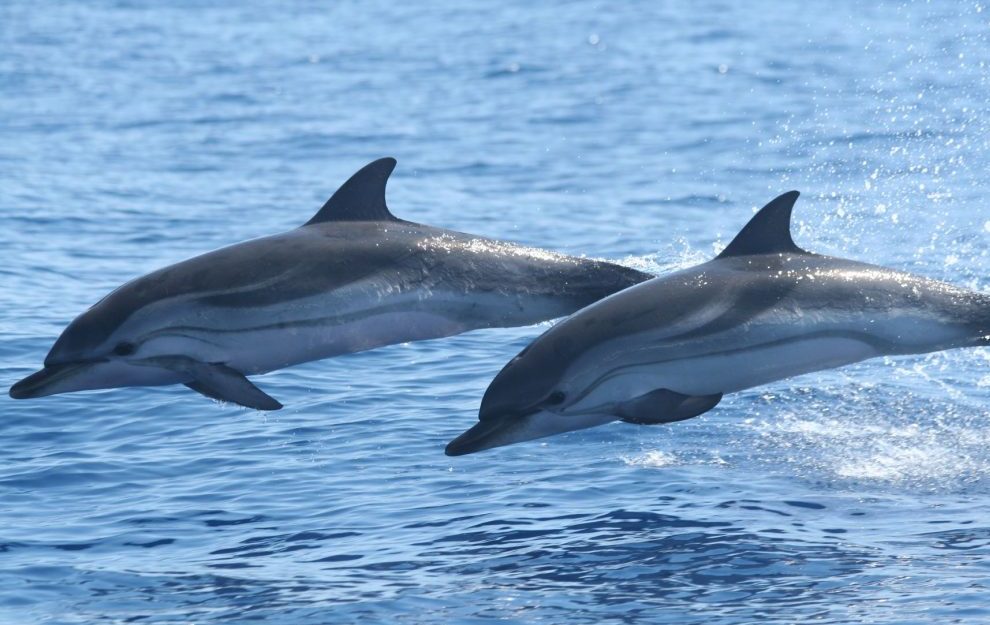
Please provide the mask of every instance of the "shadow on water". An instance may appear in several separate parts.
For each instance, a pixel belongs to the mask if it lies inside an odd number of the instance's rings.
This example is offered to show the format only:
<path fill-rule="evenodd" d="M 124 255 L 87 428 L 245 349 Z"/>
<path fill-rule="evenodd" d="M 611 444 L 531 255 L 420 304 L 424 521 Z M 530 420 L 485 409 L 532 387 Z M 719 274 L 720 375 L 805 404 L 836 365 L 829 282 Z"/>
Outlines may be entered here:
<path fill-rule="evenodd" d="M 568 614 L 568 622 L 591 623 L 605 616 L 630 623 L 656 609 L 674 610 L 689 622 L 720 622 L 720 616 L 775 614 L 784 619 L 811 614 L 836 601 L 855 602 L 855 585 L 846 582 L 878 564 L 878 553 L 834 540 L 803 540 L 780 528 L 751 529 L 738 522 L 698 520 L 664 513 L 620 509 L 601 514 L 482 520 L 468 516 L 444 526 L 444 532 L 407 546 L 405 560 L 390 559 L 389 547 L 362 553 L 340 553 L 341 546 L 360 536 L 359 532 L 330 530 L 264 533 L 243 540 L 235 547 L 213 550 L 203 565 L 238 570 L 222 573 L 107 571 L 59 566 L 22 568 L 17 574 L 36 600 L 46 600 L 45 588 L 73 589 L 58 597 L 83 623 L 111 622 L 126 614 L 126 622 L 187 622 L 204 618 L 217 622 L 289 620 L 332 614 L 337 618 L 396 618 L 390 607 L 400 600 L 422 608 L 421 617 L 518 619 L 522 622 Z M 411 523 L 397 530 L 398 535 L 423 538 L 423 524 Z M 966 538 L 939 538 L 947 542 Z"/>
<path fill-rule="evenodd" d="M 971 527 L 924 534 L 920 537 L 932 540 L 931 547 L 935 549 L 967 552 L 971 555 L 990 555 L 990 527 Z"/>
<path fill-rule="evenodd" d="M 730 522 L 696 520 L 652 512 L 619 510 L 583 518 L 548 519 L 537 524 L 540 528 L 519 528 L 514 521 L 488 521 L 489 529 L 479 528 L 439 539 L 427 555 L 458 563 L 442 570 L 456 577 L 486 580 L 485 589 L 528 594 L 535 598 L 543 595 L 566 596 L 568 590 L 579 593 L 570 600 L 576 604 L 598 604 L 597 613 L 606 606 L 652 606 L 694 610 L 698 606 L 742 607 L 780 613 L 802 605 L 821 605 L 827 595 L 834 595 L 845 577 L 858 575 L 877 559 L 869 550 L 832 541 L 809 541 L 787 536 L 785 530 L 771 528 L 755 531 Z M 553 527 L 555 521 L 569 521 L 567 525 Z M 626 613 L 630 619 L 637 615 L 635 610 Z"/>

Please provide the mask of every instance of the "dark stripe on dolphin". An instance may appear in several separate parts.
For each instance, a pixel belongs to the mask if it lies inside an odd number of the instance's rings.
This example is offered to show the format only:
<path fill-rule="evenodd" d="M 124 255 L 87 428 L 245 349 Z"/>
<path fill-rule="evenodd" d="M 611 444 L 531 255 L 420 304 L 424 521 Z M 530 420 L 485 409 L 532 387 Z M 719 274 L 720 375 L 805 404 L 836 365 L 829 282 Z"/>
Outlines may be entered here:
<path fill-rule="evenodd" d="M 669 342 L 707 337 L 742 325 L 774 307 L 797 289 L 797 283 L 775 282 L 767 288 L 759 291 L 747 291 L 742 293 L 733 303 L 726 312 L 714 319 L 698 327 L 680 334 L 664 337 L 664 342 Z"/>
<path fill-rule="evenodd" d="M 189 325 L 171 326 L 145 335 L 146 339 L 162 336 L 173 335 L 209 342 L 205 339 L 198 338 L 184 333 L 191 332 L 225 334 L 283 329 L 297 327 L 309 327 L 323 325 L 341 325 L 379 315 L 395 312 L 409 311 L 408 303 L 396 303 L 344 314 L 336 314 L 290 321 L 271 323 L 254 326 L 246 326 L 215 328 Z M 419 312 L 441 315 L 446 312 L 454 314 L 458 313 L 459 307 L 453 306 L 445 309 L 432 302 L 429 307 L 425 307 Z"/>
<path fill-rule="evenodd" d="M 583 399 L 604 383 L 620 375 L 625 370 L 668 363 L 731 355 L 786 345 L 816 339 L 829 338 L 854 340 L 865 344 L 881 353 L 885 350 L 896 353 L 893 348 L 895 344 L 889 341 L 885 341 L 861 332 L 837 330 L 832 330 L 794 336 L 762 343 L 755 343 L 745 347 L 696 353 L 689 356 L 651 359 L 647 362 L 630 363 L 610 370 L 607 374 L 599 378 L 579 395 L 577 400 L 571 403 L 576 403 Z"/>

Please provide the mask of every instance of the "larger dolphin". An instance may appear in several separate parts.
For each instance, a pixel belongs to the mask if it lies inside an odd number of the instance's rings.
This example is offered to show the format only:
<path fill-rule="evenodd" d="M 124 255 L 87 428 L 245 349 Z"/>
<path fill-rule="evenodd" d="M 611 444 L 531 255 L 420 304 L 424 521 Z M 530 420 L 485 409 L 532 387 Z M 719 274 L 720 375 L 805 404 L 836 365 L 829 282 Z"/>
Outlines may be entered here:
<path fill-rule="evenodd" d="M 447 455 L 459 455 L 619 420 L 637 424 L 662 424 L 694 417 L 716 407 L 723 395 L 808 372 L 831 368 L 883 355 L 914 354 L 954 348 L 988 345 L 990 332 L 990 300 L 989 296 L 896 270 L 807 252 L 793 243 L 789 221 L 798 192 L 788 192 L 762 208 L 719 256 L 712 261 L 645 282 L 591 305 L 549 329 L 504 367 L 485 392 L 477 424 L 448 445 Z"/>
<path fill-rule="evenodd" d="M 8 392 L 19 399 L 91 389 L 180 383 L 210 397 L 266 411 L 282 406 L 244 377 L 300 363 L 395 343 L 448 336 L 478 328 L 521 326 L 565 315 L 605 296 L 649 278 L 647 274 L 610 263 L 573 257 L 405 221 L 392 216 L 385 202 L 386 183 L 397 162 L 386 157 L 365 166 L 340 187 L 312 219 L 295 230 L 226 247 L 159 270 L 122 285 L 76 319 L 62 333 L 45 359 L 44 368 L 15 384 Z"/>

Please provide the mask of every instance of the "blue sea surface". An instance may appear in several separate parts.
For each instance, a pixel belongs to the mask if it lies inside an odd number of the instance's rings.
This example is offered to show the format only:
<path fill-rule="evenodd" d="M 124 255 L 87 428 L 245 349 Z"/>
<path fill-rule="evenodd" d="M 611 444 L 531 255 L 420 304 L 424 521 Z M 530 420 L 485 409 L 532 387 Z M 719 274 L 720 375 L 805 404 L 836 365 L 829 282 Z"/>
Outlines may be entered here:
<path fill-rule="evenodd" d="M 794 236 L 806 248 L 915 272 L 978 290 L 990 291 L 990 9 L 981 3 L 590 2 L 180 2 L 4 0 L 0 12 L 0 377 L 4 388 L 37 368 L 64 325 L 129 278 L 204 251 L 302 225 L 347 176 L 374 157 L 398 157 L 388 196 L 393 212 L 409 220 L 664 271 L 704 261 L 728 242 L 756 208 L 784 190 L 800 189 Z M 463 457 L 444 457 L 444 444 L 475 422 L 482 392 L 504 363 L 549 325 L 540 325 L 395 346 L 299 366 L 255 378 L 287 408 L 267 414 L 214 403 L 180 386 L 87 392 L 26 401 L 0 397 L 0 622 L 11 625 L 133 623 L 545 623 L 580 624 L 989 623 L 990 609 L 990 351 L 977 349 L 871 361 L 729 395 L 717 409 L 691 421 L 653 428 L 619 423 Z"/>

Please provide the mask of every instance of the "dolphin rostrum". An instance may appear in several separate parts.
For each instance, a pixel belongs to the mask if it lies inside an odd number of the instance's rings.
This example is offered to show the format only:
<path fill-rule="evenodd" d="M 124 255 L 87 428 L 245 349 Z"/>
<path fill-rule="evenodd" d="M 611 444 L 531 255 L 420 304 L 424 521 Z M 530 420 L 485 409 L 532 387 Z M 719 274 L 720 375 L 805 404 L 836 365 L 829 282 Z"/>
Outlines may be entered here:
<path fill-rule="evenodd" d="M 244 377 L 305 362 L 396 343 L 448 336 L 478 328 L 521 326 L 566 315 L 603 297 L 652 277 L 636 270 L 601 261 L 579 258 L 404 221 L 393 216 L 385 204 L 385 186 L 396 160 L 385 157 L 366 166 L 344 183 L 310 221 L 294 230 L 233 245 L 164 268 L 124 284 L 74 320 L 61 334 L 44 361 L 44 368 L 12 386 L 10 397 L 21 399 L 91 389 L 182 383 L 207 397 L 268 411 L 282 406 Z"/>
<path fill-rule="evenodd" d="M 832 368 L 883 355 L 913 354 L 990 344 L 990 296 L 892 269 L 806 252 L 794 244 L 790 232 L 791 210 L 799 194 L 793 191 L 780 196 L 759 211 L 719 256 L 708 262 L 642 283 L 582 309 L 542 334 L 503 368 L 483 395 L 478 423 L 447 445 L 447 455 L 459 455 L 620 420 L 636 424 L 662 424 L 692 418 L 716 407 L 723 395 L 804 373 Z"/>

